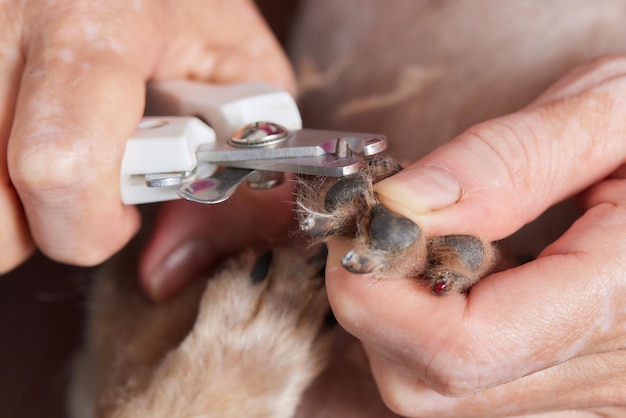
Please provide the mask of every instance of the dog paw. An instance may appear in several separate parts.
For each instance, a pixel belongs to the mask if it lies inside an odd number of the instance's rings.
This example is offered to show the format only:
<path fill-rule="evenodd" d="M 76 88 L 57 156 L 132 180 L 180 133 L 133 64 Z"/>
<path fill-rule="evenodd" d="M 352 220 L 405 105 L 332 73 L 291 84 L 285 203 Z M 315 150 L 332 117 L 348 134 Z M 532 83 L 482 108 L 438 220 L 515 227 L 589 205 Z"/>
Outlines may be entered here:
<path fill-rule="evenodd" d="M 334 322 L 326 297 L 323 277 L 326 254 L 324 246 L 320 245 L 306 250 L 284 247 L 278 247 L 266 252 L 247 251 L 228 261 L 205 282 L 195 283 L 176 299 L 163 305 L 155 305 L 146 300 L 137 287 L 128 285 L 137 279 L 122 275 L 105 274 L 94 289 L 95 302 L 91 314 L 91 351 L 88 356 L 95 360 L 93 375 L 97 377 L 98 416 L 113 417 L 162 417 L 185 416 L 222 417 L 292 417 L 304 390 L 326 365 Z"/>
<path fill-rule="evenodd" d="M 339 179 L 320 177 L 299 177 L 296 186 L 298 219 L 301 230 L 317 240 L 323 241 L 336 236 L 353 239 L 352 249 L 341 259 L 343 267 L 355 274 L 373 274 L 382 278 L 411 277 L 425 279 L 434 294 L 441 295 L 451 291 L 456 292 L 465 292 L 491 270 L 495 263 L 495 251 L 492 244 L 471 236 L 457 235 L 438 237 L 426 237 L 419 226 L 407 218 L 391 211 L 379 203 L 374 188 L 375 183 L 400 171 L 401 167 L 392 158 L 377 158 L 367 161 L 366 168 L 356 175 Z"/>
<path fill-rule="evenodd" d="M 212 392 L 217 394 L 224 405 L 231 399 L 230 410 L 236 413 L 219 416 L 291 416 L 297 405 L 301 393 L 322 370 L 326 364 L 330 341 L 330 331 L 334 324 L 324 288 L 325 248 L 319 246 L 303 256 L 302 251 L 281 247 L 260 254 L 248 252 L 229 263 L 209 284 L 201 300 L 198 318 L 185 348 L 195 353 L 189 361 L 197 361 L 198 354 L 206 353 L 202 369 L 215 383 Z M 265 405 L 269 410 L 259 415 L 259 405 Z M 243 405 L 250 405 L 250 412 L 239 412 Z"/>

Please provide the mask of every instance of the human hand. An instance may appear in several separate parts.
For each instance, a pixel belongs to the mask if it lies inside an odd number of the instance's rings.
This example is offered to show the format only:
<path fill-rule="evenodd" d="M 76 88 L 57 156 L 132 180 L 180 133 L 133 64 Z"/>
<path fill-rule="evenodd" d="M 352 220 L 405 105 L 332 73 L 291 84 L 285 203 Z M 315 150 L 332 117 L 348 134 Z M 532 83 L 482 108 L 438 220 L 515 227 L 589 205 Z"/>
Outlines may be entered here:
<path fill-rule="evenodd" d="M 236 193 L 225 202 L 215 205 L 205 205 L 184 201 L 173 201 L 163 203 L 155 220 L 152 235 L 142 252 L 139 266 L 140 280 L 147 295 L 160 303 L 175 295 L 200 273 L 209 268 L 217 261 L 240 251 L 246 246 L 258 244 L 266 244 L 274 238 L 286 237 L 290 224 L 293 220 L 292 187 L 291 182 L 285 182 L 282 186 L 268 190 L 253 190 L 244 186 L 239 187 Z"/>
<path fill-rule="evenodd" d="M 264 80 L 287 90 L 293 90 L 293 76 L 285 56 L 250 0 L 112 0 L 104 2 L 67 0 L 45 1 L 0 1 L 0 17 L 4 23 L 0 31 L 0 137 L 2 144 L 0 175 L 0 222 L 3 226 L 0 242 L 0 273 L 8 271 L 26 259 L 36 246 L 56 261 L 90 266 L 100 262 L 122 247 L 138 228 L 139 218 L 135 208 L 121 205 L 119 194 L 119 173 L 125 143 L 142 116 L 146 81 L 150 79 L 189 78 L 215 83 Z"/>
<path fill-rule="evenodd" d="M 626 244 L 626 140 L 626 58 L 614 57 L 593 62 L 569 74 L 522 111 L 477 125 L 400 173 L 376 185 L 381 203 L 418 223 L 426 236 L 469 234 L 496 241 L 513 233 L 557 202 L 577 194 L 584 213 L 565 234 L 544 249 L 533 262 L 483 278 L 468 294 L 450 294 L 439 298 L 412 279 L 383 280 L 350 274 L 340 266 L 340 258 L 348 251 L 348 242 L 331 241 L 327 274 L 327 293 L 339 323 L 364 343 L 380 391 L 387 405 L 401 415 L 412 417 L 486 417 L 540 414 L 569 416 L 623 416 L 626 412 L 626 309 Z"/>

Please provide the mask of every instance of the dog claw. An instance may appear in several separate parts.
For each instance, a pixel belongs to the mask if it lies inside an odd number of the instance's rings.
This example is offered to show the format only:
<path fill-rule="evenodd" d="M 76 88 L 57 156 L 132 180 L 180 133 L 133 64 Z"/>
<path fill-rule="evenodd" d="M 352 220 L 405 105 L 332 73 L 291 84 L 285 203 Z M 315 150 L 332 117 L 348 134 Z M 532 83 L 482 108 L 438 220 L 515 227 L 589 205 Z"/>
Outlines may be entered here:
<path fill-rule="evenodd" d="M 354 250 L 351 250 L 342 258 L 341 262 L 342 266 L 352 273 L 357 274 L 364 274 L 371 273 L 374 269 L 370 258 L 365 257 L 360 254 Z"/>
<path fill-rule="evenodd" d="M 317 238 L 326 237 L 324 236 L 332 235 L 334 227 L 335 222 L 331 217 L 322 215 L 322 214 L 311 213 L 299 221 L 299 226 L 301 231 L 312 237 Z"/>
<path fill-rule="evenodd" d="M 251 279 L 253 283 L 257 283 L 263 281 L 267 276 L 269 272 L 271 265 L 273 257 L 272 251 L 267 251 L 258 257 L 252 269 L 251 274 Z"/>

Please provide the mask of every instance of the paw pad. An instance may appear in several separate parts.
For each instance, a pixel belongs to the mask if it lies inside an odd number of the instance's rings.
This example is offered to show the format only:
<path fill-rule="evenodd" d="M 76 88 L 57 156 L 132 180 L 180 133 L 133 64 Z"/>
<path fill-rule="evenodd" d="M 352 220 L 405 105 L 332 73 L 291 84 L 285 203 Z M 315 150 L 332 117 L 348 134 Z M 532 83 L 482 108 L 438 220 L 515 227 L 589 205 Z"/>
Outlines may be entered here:
<path fill-rule="evenodd" d="M 336 236 L 353 238 L 353 248 L 342 258 L 341 263 L 348 271 L 358 274 L 372 274 L 384 278 L 409 277 L 421 278 L 427 281 L 432 292 L 439 296 L 451 291 L 465 292 L 490 270 L 494 264 L 495 254 L 491 244 L 469 235 L 453 235 L 441 237 L 425 237 L 419 226 L 407 218 L 391 211 L 379 203 L 374 188 L 375 183 L 400 171 L 400 165 L 391 158 L 375 158 L 368 161 L 366 168 L 354 176 L 337 179 L 318 177 L 299 177 L 296 186 L 298 214 L 301 230 L 317 240 L 324 241 Z"/>

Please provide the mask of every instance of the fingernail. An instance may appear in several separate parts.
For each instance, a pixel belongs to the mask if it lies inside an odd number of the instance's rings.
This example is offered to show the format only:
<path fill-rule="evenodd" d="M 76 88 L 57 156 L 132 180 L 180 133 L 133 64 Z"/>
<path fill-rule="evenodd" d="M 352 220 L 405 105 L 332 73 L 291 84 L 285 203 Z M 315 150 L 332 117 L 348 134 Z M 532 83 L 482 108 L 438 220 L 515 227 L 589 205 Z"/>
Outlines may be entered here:
<path fill-rule="evenodd" d="M 209 248 L 208 241 L 199 239 L 190 241 L 178 246 L 155 268 L 147 275 L 146 291 L 151 298 L 159 303 L 168 300 L 180 291 L 200 273 L 211 265 L 213 260 Z"/>
<path fill-rule="evenodd" d="M 409 213 L 422 213 L 431 212 L 451 205 L 459 201 L 462 193 L 462 188 L 457 177 L 445 168 L 437 166 L 423 166 L 419 167 L 406 169 L 393 176 L 381 181 L 375 185 L 375 189 L 382 203 L 390 209 L 404 214 Z"/>

